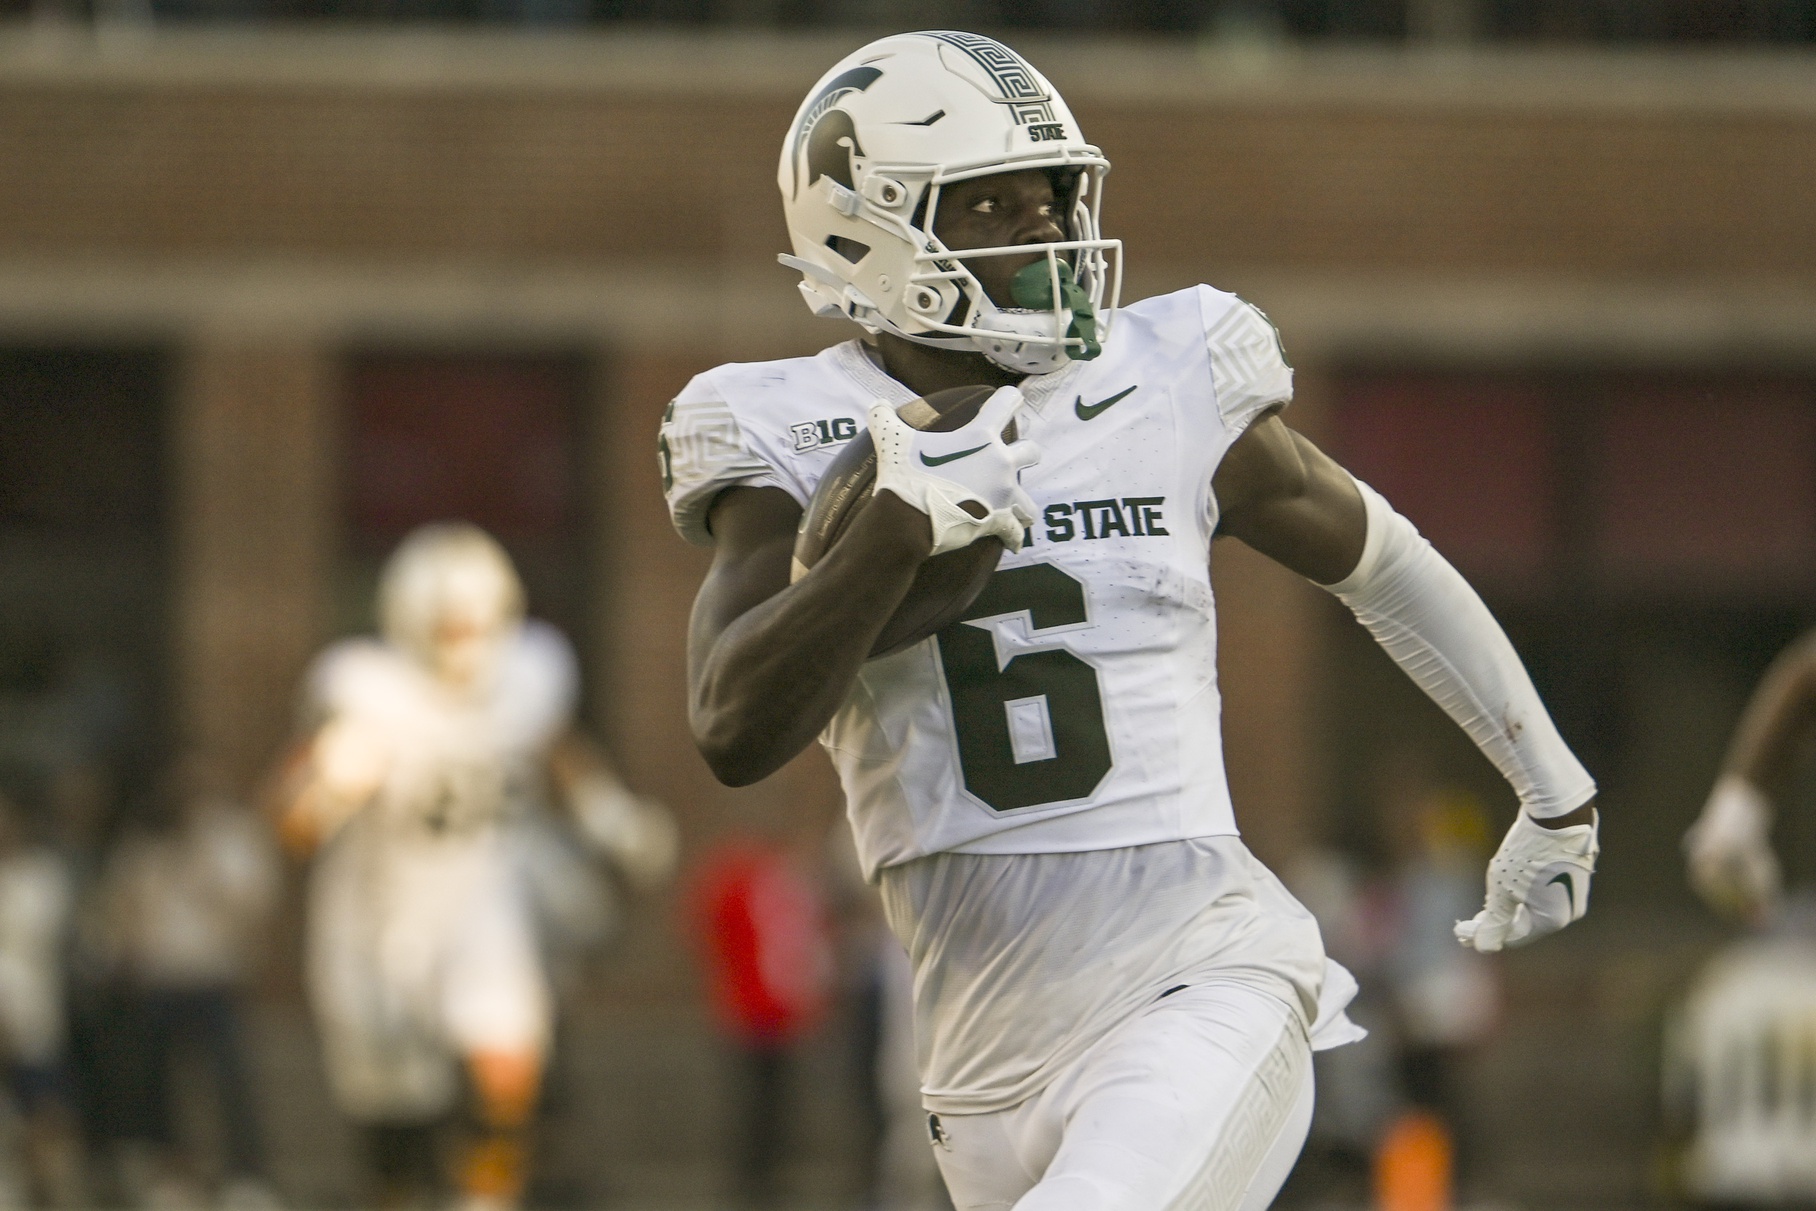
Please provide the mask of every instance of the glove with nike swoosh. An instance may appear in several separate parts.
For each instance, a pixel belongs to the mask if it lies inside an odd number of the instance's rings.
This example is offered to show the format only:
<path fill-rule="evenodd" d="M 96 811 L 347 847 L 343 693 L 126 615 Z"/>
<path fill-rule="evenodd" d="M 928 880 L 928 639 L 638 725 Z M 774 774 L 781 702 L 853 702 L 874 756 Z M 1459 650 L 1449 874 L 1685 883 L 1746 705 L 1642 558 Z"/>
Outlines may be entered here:
<path fill-rule="evenodd" d="M 998 537 L 1011 552 L 1020 550 L 1025 529 L 1034 522 L 1033 501 L 1019 486 L 1019 473 L 1039 460 L 1041 449 L 1030 440 L 1005 441 L 1002 433 L 1024 402 L 1018 389 L 1009 385 L 996 390 L 969 424 L 948 432 L 924 432 L 907 425 L 887 401 L 877 400 L 869 411 L 869 427 L 877 453 L 876 492 L 889 491 L 928 516 L 932 528 L 933 554 L 960 549 L 985 536 Z"/>
<path fill-rule="evenodd" d="M 1460 943 L 1483 953 L 1523 944 L 1558 930 L 1586 914 L 1591 880 L 1599 850 L 1599 814 L 1592 815 L 1592 823 L 1553 829 L 1538 824 L 1522 809 L 1488 866 L 1486 905 L 1473 919 L 1456 923 L 1455 934 Z"/>

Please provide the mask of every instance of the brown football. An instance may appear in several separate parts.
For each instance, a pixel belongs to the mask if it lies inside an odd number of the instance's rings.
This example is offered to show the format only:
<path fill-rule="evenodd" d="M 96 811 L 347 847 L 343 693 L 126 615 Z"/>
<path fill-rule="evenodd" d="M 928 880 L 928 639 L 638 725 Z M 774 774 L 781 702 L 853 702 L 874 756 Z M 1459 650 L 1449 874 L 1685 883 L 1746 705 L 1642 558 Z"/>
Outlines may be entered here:
<path fill-rule="evenodd" d="M 994 537 L 980 539 L 963 548 L 933 556 L 922 564 L 909 590 L 873 645 L 871 658 L 892 654 L 921 641 L 956 619 L 974 601 L 997 566 L 1005 547 Z M 794 548 L 793 579 L 799 579 L 826 554 L 873 498 L 876 470 L 875 448 L 868 431 L 861 431 L 833 460 L 820 480 L 802 519 Z M 972 420 L 996 389 L 984 385 L 946 389 L 901 406 L 897 413 L 916 430 L 941 432 L 955 430 Z M 1014 441 L 1013 421 L 1003 436 Z"/>

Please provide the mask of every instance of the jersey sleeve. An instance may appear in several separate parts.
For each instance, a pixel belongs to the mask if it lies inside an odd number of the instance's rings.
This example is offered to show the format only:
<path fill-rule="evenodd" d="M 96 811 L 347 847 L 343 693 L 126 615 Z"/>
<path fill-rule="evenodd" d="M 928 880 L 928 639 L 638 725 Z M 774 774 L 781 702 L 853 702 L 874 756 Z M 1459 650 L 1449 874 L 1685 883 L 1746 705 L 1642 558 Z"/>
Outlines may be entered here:
<path fill-rule="evenodd" d="M 304 729 L 312 729 L 335 717 L 358 710 L 362 702 L 373 697 L 372 687 L 385 681 L 384 649 L 374 640 L 358 637 L 336 641 L 316 656 L 304 677 L 298 703 L 298 722 Z"/>
<path fill-rule="evenodd" d="M 659 432 L 658 455 L 664 491 L 673 524 L 682 537 L 697 545 L 713 545 L 705 520 L 713 500 L 721 491 L 734 486 L 771 486 L 788 488 L 776 470 L 755 451 L 731 407 L 714 388 L 706 374 L 693 379 L 666 409 Z"/>
<path fill-rule="evenodd" d="M 1234 296 L 1207 290 L 1201 293 L 1205 314 L 1206 339 L 1217 406 L 1230 432 L 1241 433 L 1263 411 L 1291 400 L 1293 371 L 1285 358 L 1278 332 L 1262 311 Z"/>
<path fill-rule="evenodd" d="M 579 697 L 579 664 L 571 643 L 557 628 L 533 618 L 524 621 L 499 670 L 499 683 L 493 694 L 492 713 L 495 731 L 503 745 L 525 751 L 538 751 L 554 741 L 570 722 Z"/>

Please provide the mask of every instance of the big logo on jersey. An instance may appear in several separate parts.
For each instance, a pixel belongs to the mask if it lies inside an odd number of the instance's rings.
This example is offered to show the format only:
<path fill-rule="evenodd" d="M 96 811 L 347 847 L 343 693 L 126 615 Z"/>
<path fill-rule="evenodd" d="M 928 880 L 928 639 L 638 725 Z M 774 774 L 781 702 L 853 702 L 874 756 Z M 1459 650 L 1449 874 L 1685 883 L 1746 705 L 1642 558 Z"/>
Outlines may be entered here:
<path fill-rule="evenodd" d="M 792 424 L 788 427 L 793 441 L 793 450 L 797 453 L 850 441 L 856 437 L 859 430 L 857 421 L 850 417 L 839 417 Z"/>

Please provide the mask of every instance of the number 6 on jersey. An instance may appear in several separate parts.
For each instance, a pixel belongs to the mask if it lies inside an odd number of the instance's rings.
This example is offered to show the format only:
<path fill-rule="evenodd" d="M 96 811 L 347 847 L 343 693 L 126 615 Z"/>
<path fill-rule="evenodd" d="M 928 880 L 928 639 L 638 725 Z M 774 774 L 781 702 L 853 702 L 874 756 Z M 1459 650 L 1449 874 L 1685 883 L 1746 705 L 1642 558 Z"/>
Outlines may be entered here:
<path fill-rule="evenodd" d="M 975 620 L 1027 613 L 1031 632 L 1087 622 L 1084 584 L 1052 564 L 1040 563 L 996 572 L 965 614 L 936 635 L 951 703 L 965 789 L 999 812 L 1090 797 L 1113 767 L 1097 669 L 1063 647 L 1023 653 L 998 666 L 995 638 L 989 629 L 974 625 Z"/>

